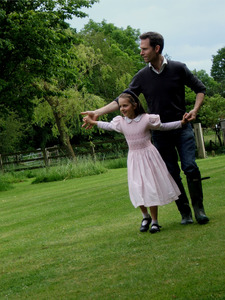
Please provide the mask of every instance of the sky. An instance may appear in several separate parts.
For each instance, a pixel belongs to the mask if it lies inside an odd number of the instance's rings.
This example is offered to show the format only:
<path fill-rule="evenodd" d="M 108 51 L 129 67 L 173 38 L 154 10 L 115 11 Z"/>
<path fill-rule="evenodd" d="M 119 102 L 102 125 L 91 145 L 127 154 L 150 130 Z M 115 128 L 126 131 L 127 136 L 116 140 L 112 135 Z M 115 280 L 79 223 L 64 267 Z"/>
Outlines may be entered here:
<path fill-rule="evenodd" d="M 70 25 L 80 31 L 89 20 L 99 23 L 104 20 L 108 23 L 112 23 L 117 27 L 125 29 L 130 26 L 134 29 L 139 29 L 141 33 L 149 31 L 156 31 L 163 35 L 165 44 L 163 54 L 167 54 L 171 59 L 185 63 L 190 70 L 205 70 L 210 75 L 213 55 L 216 55 L 218 50 L 225 47 L 225 0 L 163 0 L 159 1 L 153 0 L 100 0 L 99 3 L 95 3 L 90 9 L 80 9 L 87 13 L 90 17 L 82 18 L 75 18 L 69 21 Z"/>

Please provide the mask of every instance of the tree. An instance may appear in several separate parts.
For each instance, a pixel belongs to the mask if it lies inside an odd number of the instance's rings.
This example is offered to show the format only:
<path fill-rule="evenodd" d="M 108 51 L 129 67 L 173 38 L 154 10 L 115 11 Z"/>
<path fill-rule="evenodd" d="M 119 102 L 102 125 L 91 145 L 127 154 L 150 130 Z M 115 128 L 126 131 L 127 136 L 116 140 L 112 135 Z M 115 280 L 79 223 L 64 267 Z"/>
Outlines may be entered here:
<path fill-rule="evenodd" d="M 208 75 L 205 70 L 202 70 L 198 71 L 194 70 L 193 73 L 196 76 L 201 80 L 206 87 L 206 95 L 211 97 L 212 96 L 215 94 L 220 94 L 221 92 L 221 83 L 217 82 L 214 78 Z"/>
<path fill-rule="evenodd" d="M 211 70 L 211 75 L 216 81 L 220 82 L 224 82 L 225 80 L 225 47 L 223 48 L 222 48 L 217 51 L 217 55 L 213 55 L 213 62 Z"/>
<path fill-rule="evenodd" d="M 0 120 L 0 153 L 8 153 L 13 152 L 15 148 L 19 146 L 20 142 L 23 137 L 25 128 L 24 129 L 24 125 L 21 120 L 16 113 L 12 112 L 8 112 L 8 115 L 5 114 Z"/>
<path fill-rule="evenodd" d="M 211 70 L 211 75 L 214 79 L 216 81 L 220 83 L 220 89 L 219 93 L 224 97 L 225 97 L 225 47 L 218 50 L 217 55 L 214 55 L 213 58 L 213 62 Z"/>
<path fill-rule="evenodd" d="M 77 43 L 77 36 L 74 31 L 70 30 L 66 20 L 70 18 L 74 15 L 78 17 L 83 17 L 87 15 L 79 10 L 83 7 L 89 7 L 98 0 L 82 0 L 78 1 L 74 0 L 37 0 L 33 1 L 25 0 L 12 1 L 8 0 L 4 0 L 0 2 L 0 64 L 1 68 L 0 83 L 0 109 L 2 113 L 9 109 L 18 113 L 19 116 L 28 122 L 32 120 L 34 106 L 33 97 L 43 97 L 43 92 L 50 94 L 46 89 L 42 89 L 37 88 L 37 81 L 46 81 L 45 87 L 52 86 L 57 80 L 58 88 L 65 89 L 76 83 L 77 74 L 79 74 L 79 68 L 69 66 L 69 62 L 74 54 L 69 52 L 73 45 Z M 66 139 L 62 139 L 64 143 Z"/>
<path fill-rule="evenodd" d="M 139 30 L 132 29 L 129 25 L 126 29 L 119 28 L 112 24 L 108 24 L 104 21 L 97 23 L 91 20 L 83 29 L 80 34 L 85 44 L 92 47 L 96 52 L 99 51 L 102 55 L 102 59 L 101 63 L 93 69 L 93 75 L 91 78 L 91 84 L 89 87 L 89 91 L 100 96 L 108 101 L 110 101 L 116 97 L 126 88 L 134 74 L 143 66 L 143 63 L 139 53 L 140 53 L 138 42 L 138 38 L 140 34 Z"/>
<path fill-rule="evenodd" d="M 85 83 L 87 80 L 87 74 L 91 74 L 94 67 L 100 63 L 101 54 L 95 53 L 91 47 L 86 47 L 82 45 L 73 45 L 68 53 L 70 54 L 69 67 L 70 72 L 72 69 L 80 71 L 76 75 L 76 80 L 72 81 L 70 86 L 68 83 L 69 81 L 65 82 L 61 80 L 61 76 L 55 76 L 55 78 L 47 81 L 42 79 L 38 80 L 35 84 L 41 96 L 36 97 L 35 122 L 41 126 L 43 126 L 47 123 L 51 123 L 53 125 L 52 129 L 55 136 L 59 134 L 63 145 L 65 146 L 70 157 L 75 158 L 73 150 L 70 143 L 70 138 L 76 133 L 80 132 L 81 128 L 80 116 L 80 112 L 88 108 L 88 103 L 92 103 L 93 107 L 89 109 L 101 107 L 105 105 L 105 102 L 101 98 L 88 93 L 85 87 Z M 94 104 L 89 99 L 89 98 L 94 99 Z M 54 125 L 53 118 L 54 118 L 56 127 Z M 62 69 L 59 65 L 58 70 Z"/>
<path fill-rule="evenodd" d="M 215 95 L 211 97 L 206 97 L 203 105 L 199 112 L 200 119 L 203 126 L 208 128 L 209 127 L 214 128 L 215 126 L 219 121 L 220 120 L 225 119 L 225 98 L 218 94 Z"/>
<path fill-rule="evenodd" d="M 56 71 L 59 65 L 64 65 L 67 60 L 67 52 L 72 43 L 77 43 L 76 38 L 74 34 L 69 33 L 69 25 L 64 21 L 73 15 L 81 17 L 87 16 L 78 9 L 84 7 L 89 7 L 98 0 L 80 0 L 79 2 L 74 0 L 69 1 L 63 0 L 58 1 L 54 0 L 38 0 L 34 1 L 24 0 L 13 1 L 7 0 L 0 1 L 0 25 L 1 29 L 0 36 L 0 64 L 1 68 L 0 83 L 0 93 L 1 99 L 4 99 L 4 104 L 17 110 L 19 114 L 24 115 L 26 110 L 32 109 L 32 105 L 29 101 L 36 92 L 33 88 L 32 83 L 35 78 L 40 76 L 47 78 L 51 77 Z M 32 115 L 31 111 L 27 111 L 27 116 Z"/>

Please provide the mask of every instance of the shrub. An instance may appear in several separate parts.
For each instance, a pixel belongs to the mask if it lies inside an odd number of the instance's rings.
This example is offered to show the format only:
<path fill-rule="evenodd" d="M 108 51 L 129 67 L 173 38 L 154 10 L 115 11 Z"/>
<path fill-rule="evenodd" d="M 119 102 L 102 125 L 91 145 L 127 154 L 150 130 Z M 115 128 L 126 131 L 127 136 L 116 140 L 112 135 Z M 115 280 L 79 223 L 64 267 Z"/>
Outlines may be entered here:
<path fill-rule="evenodd" d="M 76 162 L 69 160 L 67 162 L 57 166 L 49 168 L 45 168 L 41 170 L 32 183 L 48 182 L 55 181 L 64 180 L 66 179 L 77 178 L 104 173 L 108 170 L 104 167 L 102 163 L 93 161 L 91 158 L 78 158 Z"/>

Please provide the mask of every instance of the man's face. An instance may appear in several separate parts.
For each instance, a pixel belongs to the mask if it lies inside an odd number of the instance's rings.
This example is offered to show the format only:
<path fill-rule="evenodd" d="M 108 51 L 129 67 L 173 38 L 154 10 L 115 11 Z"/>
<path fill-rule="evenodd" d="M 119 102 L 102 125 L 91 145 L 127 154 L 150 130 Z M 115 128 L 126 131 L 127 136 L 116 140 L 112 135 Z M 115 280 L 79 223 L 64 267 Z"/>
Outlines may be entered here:
<path fill-rule="evenodd" d="M 148 37 L 147 39 L 145 39 L 141 40 L 140 46 L 141 50 L 140 54 L 143 58 L 146 63 L 155 61 L 157 55 L 156 50 L 152 47 L 150 46 L 150 42 Z"/>

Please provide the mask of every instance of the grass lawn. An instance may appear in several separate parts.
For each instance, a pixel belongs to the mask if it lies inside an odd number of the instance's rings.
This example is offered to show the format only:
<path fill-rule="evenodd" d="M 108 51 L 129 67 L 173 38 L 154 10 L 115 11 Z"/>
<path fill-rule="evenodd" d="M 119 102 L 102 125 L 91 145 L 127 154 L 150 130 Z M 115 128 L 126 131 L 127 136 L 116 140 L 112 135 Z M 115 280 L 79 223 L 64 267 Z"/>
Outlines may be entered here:
<path fill-rule="evenodd" d="M 209 180 L 203 181 L 205 210 L 210 219 L 209 223 L 205 225 L 194 224 L 186 226 L 180 225 L 180 216 L 174 203 L 159 208 L 159 219 L 163 231 L 154 235 L 138 232 L 142 218 L 138 209 L 134 209 L 129 200 L 127 184 L 126 169 L 115 169 L 103 174 L 50 183 L 31 184 L 31 179 L 14 185 L 14 189 L 0 193 L 0 299 L 76 299 L 89 300 L 110 299 L 193 300 L 204 300 L 225 299 L 225 198 L 225 155 L 197 161 L 203 176 L 211 176 Z"/>

